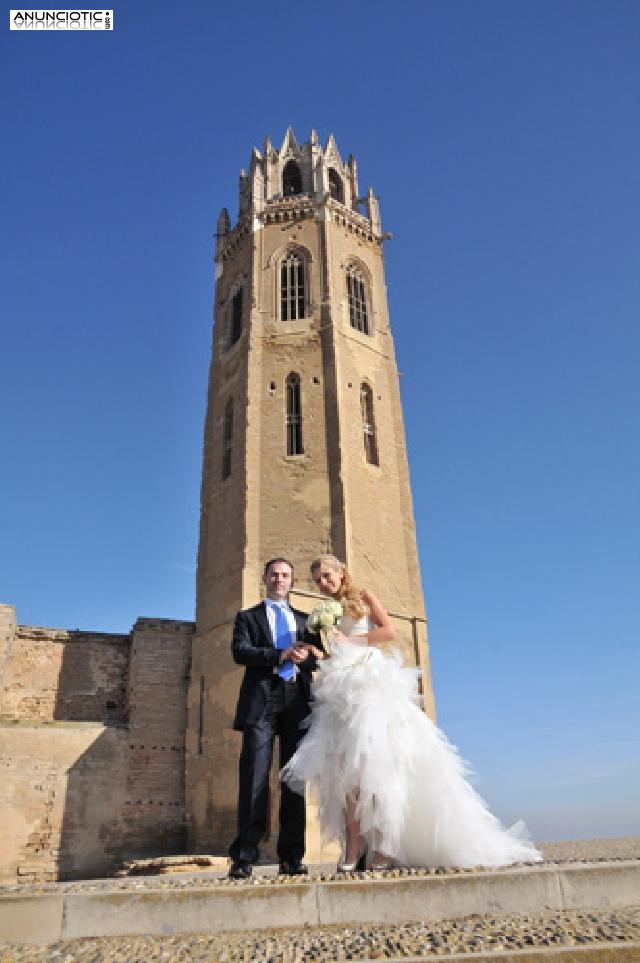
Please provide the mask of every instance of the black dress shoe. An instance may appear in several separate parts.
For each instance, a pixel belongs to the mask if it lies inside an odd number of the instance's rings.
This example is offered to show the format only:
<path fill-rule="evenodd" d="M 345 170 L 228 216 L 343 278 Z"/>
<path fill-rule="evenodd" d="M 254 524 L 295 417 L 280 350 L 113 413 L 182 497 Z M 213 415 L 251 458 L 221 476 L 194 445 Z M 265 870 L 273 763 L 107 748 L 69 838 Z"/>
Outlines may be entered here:
<path fill-rule="evenodd" d="M 279 870 L 280 874 L 296 876 L 301 875 L 308 875 L 308 867 L 299 860 L 292 861 L 282 860 L 280 863 Z"/>
<path fill-rule="evenodd" d="M 228 878 L 233 879 L 247 879 L 251 877 L 252 871 L 252 865 L 250 862 L 242 860 L 234 860 L 232 863 L 228 873 Z"/>

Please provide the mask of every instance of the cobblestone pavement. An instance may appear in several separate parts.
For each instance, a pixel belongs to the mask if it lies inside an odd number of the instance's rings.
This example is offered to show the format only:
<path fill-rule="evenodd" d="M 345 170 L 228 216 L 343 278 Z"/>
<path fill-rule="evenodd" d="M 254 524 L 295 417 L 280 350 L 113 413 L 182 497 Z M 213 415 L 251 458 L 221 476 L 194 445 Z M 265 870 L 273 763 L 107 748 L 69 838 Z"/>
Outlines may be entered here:
<path fill-rule="evenodd" d="M 640 836 L 630 837 L 607 838 L 603 839 L 536 843 L 537 847 L 542 851 L 546 862 L 567 861 L 593 861 L 640 858 Z"/>
<path fill-rule="evenodd" d="M 60 883 L 29 883 L 0 885 L 0 895 L 15 892 L 32 895 L 54 892 L 59 893 L 138 891 L 148 889 L 182 890 L 197 884 L 201 888 L 225 886 L 291 885 L 295 878 L 277 875 L 277 865 L 256 866 L 250 881 L 228 881 L 226 860 L 215 859 L 225 868 L 194 871 L 185 867 L 183 871 L 164 874 L 136 875 L 117 878 L 73 881 Z M 544 856 L 545 863 L 580 862 L 607 862 L 640 859 L 640 836 L 595 840 L 584 840 L 537 844 Z M 382 873 L 369 871 L 366 875 L 370 877 L 388 876 L 398 878 L 420 877 L 444 874 L 473 874 L 486 871 L 481 867 L 466 869 L 437 867 L 426 869 L 416 868 L 406 869 L 398 868 Z M 310 867 L 310 875 L 304 878 L 304 882 L 335 879 L 335 864 L 317 864 Z M 492 872 L 510 872 L 513 867 L 503 867 Z M 359 878 L 361 874 L 353 873 L 346 877 Z M 535 866 L 540 864 L 526 863 L 521 865 Z"/>
<path fill-rule="evenodd" d="M 544 956 L 564 947 L 569 955 L 561 958 L 569 963 L 616 961 L 640 963 L 640 898 L 638 908 L 607 912 L 569 912 L 499 918 L 477 916 L 445 922 L 418 922 L 390 925 L 366 925 L 293 928 L 219 934 L 192 934 L 168 937 L 89 938 L 40 946 L 0 945 L 0 963 L 121 963 L 185 961 L 219 963 L 326 963 L 330 961 L 411 960 L 458 954 L 482 959 L 522 960 L 528 963 L 538 949 Z M 241 886 L 292 884 L 292 878 L 273 875 L 273 868 L 258 867 L 251 881 L 227 881 L 225 872 L 183 873 L 158 876 L 0 887 L 0 894 L 18 891 L 33 894 L 45 892 L 134 891 L 150 888 L 175 889 L 228 885 Z M 640 837 L 540 844 L 546 862 L 590 862 L 640 859 Z M 428 870 L 416 869 L 350 875 L 357 877 L 399 876 L 405 877 L 480 870 L 455 870 L 440 868 Z M 303 881 L 334 878 L 326 866 Z"/>
<path fill-rule="evenodd" d="M 629 912 L 574 912 L 508 917 L 470 917 L 446 922 L 356 926 L 306 927 L 215 935 L 193 934 L 163 938 L 137 937 L 67 941 L 45 946 L 0 946 L 0 963 L 124 963 L 174 961 L 221 963 L 328 963 L 345 960 L 361 961 L 426 959 L 457 954 L 500 958 L 506 961 L 526 950 L 550 953 L 553 948 L 573 948 L 577 951 L 602 946 L 602 955 L 589 953 L 588 960 L 599 963 L 606 949 L 617 946 L 621 952 L 626 947 L 631 955 L 618 957 L 634 962 L 640 960 L 640 908 Z M 580 959 L 582 953 L 570 955 L 571 963 Z"/>

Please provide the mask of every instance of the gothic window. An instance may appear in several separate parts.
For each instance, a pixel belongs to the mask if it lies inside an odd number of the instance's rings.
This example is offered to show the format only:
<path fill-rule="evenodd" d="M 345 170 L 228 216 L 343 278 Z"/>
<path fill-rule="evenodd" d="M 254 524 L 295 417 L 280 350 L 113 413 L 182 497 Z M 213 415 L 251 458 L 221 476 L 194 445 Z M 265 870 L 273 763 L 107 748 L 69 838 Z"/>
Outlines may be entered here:
<path fill-rule="evenodd" d="M 330 168 L 328 173 L 329 189 L 330 196 L 341 203 L 344 203 L 344 195 L 342 179 L 336 171 L 332 168 Z"/>
<path fill-rule="evenodd" d="M 285 165 L 282 176 L 283 194 L 285 196 L 297 195 L 302 193 L 302 182 L 300 169 L 297 163 L 293 160 L 289 160 Z"/>
<path fill-rule="evenodd" d="M 233 441 L 233 399 L 229 398 L 226 403 L 224 411 L 223 432 L 222 457 L 222 478 L 223 480 L 229 477 L 231 473 L 231 468 Z"/>
<path fill-rule="evenodd" d="M 280 293 L 280 314 L 281 320 L 294 320 L 306 317 L 305 263 L 303 257 L 295 251 L 290 251 L 281 264 Z"/>
<path fill-rule="evenodd" d="M 230 349 L 239 339 L 242 333 L 243 291 L 240 287 L 233 295 L 228 307 L 227 328 L 225 349 Z"/>
<path fill-rule="evenodd" d="M 356 265 L 352 264 L 347 269 L 346 274 L 350 324 L 357 330 L 367 335 L 371 334 L 368 299 L 367 294 L 367 287 L 363 273 Z"/>
<path fill-rule="evenodd" d="M 303 454 L 300 379 L 299 375 L 291 372 L 286 379 L 286 423 L 287 455 L 296 455 Z"/>
<path fill-rule="evenodd" d="M 373 407 L 373 393 L 371 388 L 367 383 L 362 383 L 360 387 L 360 398 L 364 445 L 366 461 L 370 464 L 375 465 L 379 464 L 375 422 Z"/>

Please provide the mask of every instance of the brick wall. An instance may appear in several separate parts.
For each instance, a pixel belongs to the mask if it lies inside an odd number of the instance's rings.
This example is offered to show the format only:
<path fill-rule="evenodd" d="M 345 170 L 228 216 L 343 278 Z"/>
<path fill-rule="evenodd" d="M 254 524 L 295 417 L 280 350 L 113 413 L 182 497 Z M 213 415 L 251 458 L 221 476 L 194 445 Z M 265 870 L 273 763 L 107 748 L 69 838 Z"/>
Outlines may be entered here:
<path fill-rule="evenodd" d="M 10 606 L 0 609 L 0 645 L 4 653 L 0 710 L 0 881 L 82 878 L 107 875 L 127 858 L 183 852 L 185 840 L 184 767 L 187 679 L 189 672 L 192 623 L 140 618 L 128 636 L 17 626 Z"/>
<path fill-rule="evenodd" d="M 110 723 L 127 722 L 127 684 L 130 636 L 64 630 L 27 626 L 16 626 L 12 642 L 11 653 L 6 664 L 0 701 L 0 717 L 19 720 L 39 720 L 43 722 L 58 720 L 71 720 Z"/>

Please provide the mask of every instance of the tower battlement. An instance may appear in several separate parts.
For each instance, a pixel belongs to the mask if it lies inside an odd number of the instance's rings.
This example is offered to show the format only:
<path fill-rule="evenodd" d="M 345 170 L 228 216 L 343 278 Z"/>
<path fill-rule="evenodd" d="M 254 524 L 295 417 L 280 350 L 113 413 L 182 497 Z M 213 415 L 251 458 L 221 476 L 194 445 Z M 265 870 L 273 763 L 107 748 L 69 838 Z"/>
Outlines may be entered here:
<path fill-rule="evenodd" d="M 253 148 L 248 171 L 242 169 L 239 178 L 238 220 L 233 229 L 228 210 L 223 207 L 217 223 L 217 252 L 220 260 L 225 261 L 239 234 L 251 228 L 258 231 L 263 224 L 310 216 L 318 206 L 332 211 L 371 240 L 382 241 L 378 201 L 371 188 L 363 198 L 359 196 L 356 159 L 351 154 L 344 163 L 332 133 L 323 148 L 316 131 L 312 130 L 307 141 L 299 145 L 293 130 L 288 128 L 280 148 L 274 148 L 269 138 L 265 138 L 263 149 Z"/>

